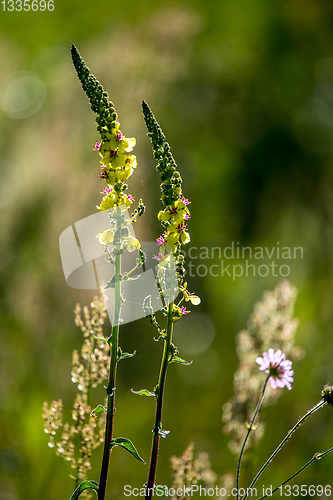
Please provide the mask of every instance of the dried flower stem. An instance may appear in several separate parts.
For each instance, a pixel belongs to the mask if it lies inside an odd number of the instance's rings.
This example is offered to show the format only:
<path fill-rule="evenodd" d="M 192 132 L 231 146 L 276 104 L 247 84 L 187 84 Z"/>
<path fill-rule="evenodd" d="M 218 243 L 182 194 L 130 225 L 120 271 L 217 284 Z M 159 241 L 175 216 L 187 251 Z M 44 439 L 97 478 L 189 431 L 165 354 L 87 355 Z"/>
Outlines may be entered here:
<path fill-rule="evenodd" d="M 314 412 L 323 407 L 327 403 L 323 400 L 321 400 L 302 417 L 301 417 L 289 432 L 269 458 L 261 468 L 249 486 L 246 493 L 243 497 L 242 500 L 246 499 L 248 495 L 248 491 L 250 491 L 253 486 L 257 481 L 260 476 L 269 464 L 274 458 L 291 436 L 306 418 L 313 414 Z"/>
<path fill-rule="evenodd" d="M 328 454 L 333 451 L 333 447 L 332 447 L 324 452 L 319 452 L 315 453 L 313 457 L 302 467 L 295 473 L 268 494 L 264 495 L 257 500 L 261 500 L 269 496 L 270 496 L 280 488 L 283 486 L 300 473 L 315 461 L 320 459 Z"/>
<path fill-rule="evenodd" d="M 111 348 L 110 373 L 108 385 L 106 389 L 108 398 L 106 428 L 102 463 L 99 486 L 98 493 L 98 500 L 104 500 L 105 496 L 107 479 L 110 459 L 112 449 L 111 444 L 113 433 L 114 422 L 115 404 L 116 376 L 117 370 L 118 341 L 121 305 L 122 301 L 121 292 L 121 283 L 120 279 L 121 271 L 121 254 L 116 251 L 115 254 L 115 300 L 113 324 L 111 334 L 108 340 Z M 117 230 L 120 231 L 122 222 L 120 215 L 120 210 L 118 207 Z"/>
<path fill-rule="evenodd" d="M 264 385 L 261 393 L 260 398 L 254 413 L 253 417 L 249 426 L 248 425 L 248 430 L 243 442 L 238 461 L 236 479 L 236 488 L 237 500 L 239 500 L 239 482 L 241 463 L 242 458 L 245 448 L 247 441 L 251 431 L 253 430 L 253 426 L 263 400 L 267 384 L 270 377 L 269 373 L 264 383 Z"/>

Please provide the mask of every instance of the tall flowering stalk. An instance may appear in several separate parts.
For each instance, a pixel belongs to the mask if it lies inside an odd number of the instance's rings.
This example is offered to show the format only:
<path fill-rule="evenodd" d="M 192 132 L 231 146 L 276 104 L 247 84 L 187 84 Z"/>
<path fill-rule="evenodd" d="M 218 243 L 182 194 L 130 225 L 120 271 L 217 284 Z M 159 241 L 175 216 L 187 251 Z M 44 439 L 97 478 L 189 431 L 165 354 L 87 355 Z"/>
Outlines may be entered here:
<path fill-rule="evenodd" d="M 97 127 L 101 137 L 100 142 L 96 142 L 94 150 L 98 152 L 101 159 L 100 178 L 105 180 L 106 186 L 103 191 L 103 198 L 97 209 L 102 210 L 113 209 L 109 214 L 111 227 L 98 235 L 100 243 L 104 245 L 108 256 L 108 261 L 114 265 L 114 275 L 105 287 L 114 289 L 114 310 L 111 333 L 106 341 L 109 345 L 111 355 L 108 382 L 106 387 L 107 397 L 107 408 L 99 404 L 98 411 L 107 411 L 103 457 L 99 484 L 91 481 L 81 485 L 74 494 L 73 498 L 77 498 L 85 488 L 91 488 L 97 491 L 99 500 L 105 500 L 106 486 L 111 452 L 114 446 L 122 446 L 135 456 L 139 460 L 143 461 L 137 452 L 133 444 L 126 438 L 113 438 L 117 365 L 120 360 L 132 356 L 127 353 L 122 353 L 119 343 L 119 327 L 121 320 L 121 306 L 124 301 L 121 291 L 121 283 L 124 279 L 128 279 L 128 274 L 144 264 L 144 255 L 140 248 L 139 240 L 131 236 L 128 225 L 136 220 L 144 212 L 144 206 L 141 200 L 132 217 L 127 219 L 127 210 L 133 203 L 133 197 L 126 193 L 127 185 L 125 181 L 130 177 L 137 165 L 136 157 L 130 154 L 136 142 L 134 138 L 129 139 L 121 132 L 118 117 L 113 104 L 110 100 L 107 93 L 90 71 L 74 45 L 72 45 L 72 59 L 83 88 L 89 98 L 92 110 L 98 115 L 96 119 Z M 122 274 L 121 257 L 124 252 L 136 250 L 140 251 L 135 268 L 127 273 Z"/>
<path fill-rule="evenodd" d="M 194 305 L 200 303 L 200 299 L 187 291 L 187 285 L 183 279 L 185 273 L 183 256 L 181 252 L 181 246 L 190 242 L 190 236 L 187 229 L 187 221 L 191 215 L 188 208 L 189 202 L 182 194 L 181 184 L 182 180 L 169 146 L 160 127 L 147 103 L 143 100 L 142 109 L 152 146 L 154 156 L 158 163 L 156 167 L 160 175 L 161 181 L 161 200 L 165 206 L 164 210 L 159 212 L 158 217 L 164 230 L 163 234 L 157 240 L 159 251 L 156 257 L 158 264 L 159 282 L 165 284 L 160 289 L 161 298 L 164 304 L 163 312 L 167 319 L 165 329 L 161 328 L 151 310 L 150 297 L 146 299 L 144 307 L 152 322 L 157 328 L 159 334 L 158 339 L 164 342 L 163 350 L 158 381 L 153 393 L 143 390 L 138 392 L 138 394 L 155 396 L 156 400 L 156 408 L 150 462 L 146 490 L 146 499 L 150 499 L 154 492 L 160 437 L 165 437 L 169 432 L 162 429 L 162 410 L 167 370 L 170 363 L 175 362 L 183 364 L 190 364 L 178 357 L 178 348 L 172 343 L 173 327 L 175 322 L 188 312 L 185 306 L 180 306 L 183 301 L 191 301 Z M 182 293 L 182 297 L 176 305 L 173 299 L 178 293 L 179 289 Z"/>

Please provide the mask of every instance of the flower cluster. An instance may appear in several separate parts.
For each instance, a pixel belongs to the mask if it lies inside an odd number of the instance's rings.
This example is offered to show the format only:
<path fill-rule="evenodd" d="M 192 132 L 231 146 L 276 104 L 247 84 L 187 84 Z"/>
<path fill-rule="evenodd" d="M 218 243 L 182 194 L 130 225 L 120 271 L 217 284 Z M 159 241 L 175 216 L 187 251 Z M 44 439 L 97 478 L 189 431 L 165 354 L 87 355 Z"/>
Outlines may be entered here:
<path fill-rule="evenodd" d="M 91 305 L 92 311 L 91 315 L 87 306 L 83 308 L 83 320 L 81 314 L 81 306 L 77 304 L 74 311 L 75 315 L 75 324 L 82 329 L 84 337 L 84 341 L 79 355 L 78 350 L 73 350 L 72 361 L 72 381 L 78 385 L 79 391 L 86 393 L 90 388 L 94 388 L 101 384 L 107 379 L 110 359 L 108 343 L 95 338 L 97 337 L 102 338 L 102 329 L 106 316 L 106 308 L 102 296 L 99 300 L 96 296 Z"/>
<path fill-rule="evenodd" d="M 177 166 L 173 157 L 169 146 L 161 129 L 147 103 L 143 101 L 142 108 L 149 136 L 151 140 L 155 159 L 158 161 L 157 168 L 162 182 L 160 186 L 162 191 L 161 200 L 164 204 L 166 208 L 158 213 L 158 218 L 165 229 L 164 234 L 157 239 L 162 256 L 166 253 L 166 245 L 170 247 L 173 253 L 178 257 L 180 250 L 180 246 L 189 243 L 190 236 L 187 230 L 187 221 L 190 216 L 188 206 L 190 202 L 183 196 L 181 187 L 182 181 L 181 175 L 177 170 Z"/>
<path fill-rule="evenodd" d="M 178 276 L 178 289 L 183 292 L 183 296 L 181 300 L 177 305 L 173 304 L 173 319 L 177 320 L 190 312 L 180 303 L 184 300 L 189 301 L 194 305 L 200 304 L 200 298 L 186 290 L 187 284 L 183 279 L 185 275 L 184 262 L 184 258 L 181 252 L 181 246 L 189 243 L 190 237 L 187 227 L 187 222 L 190 217 L 190 212 L 188 206 L 191 202 L 182 195 L 182 178 L 177 170 L 177 166 L 165 137 L 151 110 L 145 101 L 143 101 L 142 108 L 145 121 L 152 146 L 154 156 L 158 163 L 156 167 L 160 175 L 161 182 L 161 200 L 165 206 L 165 209 L 160 211 L 157 216 L 164 230 L 163 234 L 157 238 L 157 242 L 159 249 L 158 254 L 154 257 L 159 263 L 160 272 L 159 276 L 160 282 L 166 283 L 166 289 L 173 287 L 172 278 L 172 273 L 169 253 L 171 248 L 174 260 L 174 268 Z"/>
<path fill-rule="evenodd" d="M 91 459 L 92 451 L 104 442 L 105 420 L 106 413 L 102 412 L 97 420 L 92 412 L 92 408 L 89 402 L 90 389 L 108 380 L 108 366 L 110 362 L 109 347 L 107 343 L 95 337 L 102 338 L 103 327 L 106 316 L 106 308 L 103 297 L 95 297 L 91 305 L 91 313 L 87 307 L 82 308 L 77 304 L 75 310 L 75 323 L 83 332 L 84 340 L 80 354 L 75 349 L 72 359 L 72 381 L 78 385 L 78 391 L 73 405 L 72 414 L 73 423 L 63 422 L 62 411 L 63 407 L 62 400 L 54 401 L 49 404 L 45 402 L 43 408 L 44 430 L 49 436 L 48 446 L 56 448 L 56 454 L 69 464 L 72 471 L 69 475 L 75 479 L 86 479 L 88 471 L 91 467 Z M 56 432 L 62 427 L 61 440 L 56 441 Z"/>
<path fill-rule="evenodd" d="M 162 211 L 158 212 L 158 218 L 163 226 L 166 230 L 163 236 L 160 236 L 157 240 L 158 244 L 163 248 L 167 244 L 172 250 L 174 254 L 176 250 L 177 244 L 187 244 L 190 240 L 190 238 L 185 221 L 189 220 L 190 214 L 188 207 L 189 201 L 183 195 L 180 199 L 173 202 Z"/>
<path fill-rule="evenodd" d="M 232 439 L 229 444 L 232 452 L 238 454 L 246 433 L 246 423 L 250 422 L 261 391 L 262 381 L 256 360 L 271 348 L 276 351 L 280 349 L 291 359 L 300 359 L 303 354 L 302 350 L 294 345 L 298 320 L 293 318 L 293 311 L 297 293 L 297 289 L 293 287 L 285 280 L 280 282 L 274 290 L 265 293 L 262 301 L 255 304 L 254 311 L 250 317 L 247 330 L 240 331 L 236 337 L 239 366 L 234 375 L 234 397 L 223 406 L 223 420 L 225 424 L 223 431 L 227 434 L 231 435 Z M 262 418 L 256 428 L 256 432 L 251 434 L 246 447 L 252 447 L 260 440 L 264 433 L 265 427 Z M 281 394 L 279 390 L 274 390 L 273 387 L 267 387 L 263 406 L 274 403 Z"/>
<path fill-rule="evenodd" d="M 131 153 L 136 143 L 135 138 L 127 138 L 121 131 L 117 113 L 107 93 L 99 82 L 92 74 L 74 45 L 72 45 L 72 59 L 83 88 L 90 101 L 92 110 L 98 115 L 96 120 L 101 137 L 100 142 L 96 142 L 93 150 L 99 153 L 101 160 L 101 171 L 99 177 L 105 180 L 106 186 L 102 192 L 103 196 L 101 203 L 97 208 L 102 211 L 120 207 L 119 213 L 114 210 L 113 216 L 118 219 L 118 224 L 114 219 L 110 221 L 113 228 L 97 235 L 101 243 L 107 247 L 113 243 L 118 246 L 117 251 L 132 251 L 141 247 L 139 241 L 128 234 L 124 237 L 123 230 L 129 230 L 124 226 L 136 221 L 143 213 L 145 208 L 141 199 L 130 220 L 126 220 L 122 213 L 126 215 L 126 210 L 134 203 L 134 197 L 130 194 L 125 193 L 128 186 L 125 182 L 132 174 L 137 165 L 136 156 Z M 116 226 L 121 231 L 116 232 Z"/>
<path fill-rule="evenodd" d="M 123 206 L 128 207 L 132 205 L 134 198 L 130 195 L 124 192 L 128 187 L 125 181 L 130 177 L 137 165 L 136 155 L 130 154 L 136 143 L 135 138 L 127 138 L 120 129 L 120 125 L 116 111 L 113 104 L 110 100 L 108 94 L 99 82 L 91 73 L 75 46 L 72 44 L 72 57 L 74 65 L 83 88 L 89 98 L 92 110 L 98 115 L 96 121 L 98 125 L 97 128 L 101 136 L 101 142 L 96 142 L 95 146 L 93 150 L 98 152 L 101 158 L 101 171 L 99 176 L 106 181 L 107 187 L 102 193 L 104 196 L 101 203 L 97 208 L 100 210 L 106 210 L 118 206 Z"/>
<path fill-rule="evenodd" d="M 127 139 L 121 131 L 119 121 L 117 118 L 111 125 L 110 129 L 101 131 L 101 143 L 96 143 L 94 150 L 99 152 L 101 159 L 101 169 L 100 178 L 105 180 L 107 185 L 102 194 L 105 194 L 101 203 L 98 207 L 101 210 L 106 210 L 114 207 L 123 205 L 127 207 L 131 206 L 134 199 L 132 195 L 125 195 L 124 190 L 128 187 L 124 183 L 132 174 L 137 165 L 136 155 L 126 154 L 133 150 L 136 143 L 135 138 Z"/>

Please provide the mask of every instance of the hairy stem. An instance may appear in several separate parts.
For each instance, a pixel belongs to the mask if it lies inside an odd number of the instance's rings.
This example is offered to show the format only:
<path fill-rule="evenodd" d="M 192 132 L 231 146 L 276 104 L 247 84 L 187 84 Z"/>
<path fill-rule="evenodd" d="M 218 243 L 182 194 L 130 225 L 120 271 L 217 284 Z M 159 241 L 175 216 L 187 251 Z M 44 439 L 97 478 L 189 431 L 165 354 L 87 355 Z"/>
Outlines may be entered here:
<path fill-rule="evenodd" d="M 259 401 L 255 410 L 253 417 L 249 426 L 248 425 L 248 430 L 242 445 L 238 461 L 236 479 L 236 490 L 237 500 L 239 500 L 239 482 L 241 463 L 242 458 L 248 438 L 253 428 L 254 423 L 260 408 L 264 397 L 264 395 L 270 374 L 266 377 L 266 378 L 260 397 Z"/>
<path fill-rule="evenodd" d="M 173 319 L 172 315 L 173 309 L 173 302 L 171 302 L 168 307 L 167 328 L 160 370 L 158 382 L 158 389 L 156 405 L 155 423 L 153 431 L 153 436 L 151 454 L 147 484 L 146 495 L 146 500 L 150 499 L 153 495 L 154 486 L 157 466 L 158 453 L 160 437 L 159 433 L 162 427 L 162 415 L 163 399 L 166 376 L 169 360 L 170 345 L 172 341 L 173 325 Z"/>
<path fill-rule="evenodd" d="M 111 334 L 108 340 L 111 348 L 110 371 L 108 384 L 106 388 L 107 392 L 107 411 L 106 428 L 102 463 L 98 494 L 98 500 L 105 500 L 106 485 L 107 481 L 109 467 L 110 457 L 112 449 L 110 447 L 113 436 L 115 405 L 116 376 L 117 370 L 118 342 L 121 304 L 122 300 L 121 295 L 121 283 L 119 278 L 121 274 L 121 254 L 116 252 L 115 259 L 115 286 L 114 309 L 113 323 Z M 117 218 L 117 228 L 121 228 L 121 219 Z"/>

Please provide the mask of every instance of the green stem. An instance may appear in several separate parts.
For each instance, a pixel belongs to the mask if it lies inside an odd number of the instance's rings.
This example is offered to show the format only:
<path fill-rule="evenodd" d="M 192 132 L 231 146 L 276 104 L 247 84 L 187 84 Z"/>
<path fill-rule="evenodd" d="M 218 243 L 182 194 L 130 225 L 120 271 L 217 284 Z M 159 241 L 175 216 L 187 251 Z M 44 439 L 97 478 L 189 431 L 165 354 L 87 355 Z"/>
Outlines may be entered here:
<path fill-rule="evenodd" d="M 301 417 L 293 427 L 287 434 L 286 436 L 268 459 L 261 468 L 251 483 L 246 493 L 241 500 L 246 500 L 248 493 L 257 481 L 260 476 L 269 464 L 274 458 L 288 440 L 291 436 L 306 418 L 313 414 L 314 412 L 323 407 L 327 403 L 323 400 L 321 400 L 302 417 Z"/>
<path fill-rule="evenodd" d="M 115 256 L 115 293 L 114 304 L 115 304 L 112 330 L 108 341 L 111 347 L 111 354 L 109 380 L 107 387 L 107 411 L 106 428 L 102 463 L 99 486 L 98 493 L 98 500 L 105 500 L 106 485 L 112 448 L 110 447 L 113 436 L 115 405 L 116 376 L 117 370 L 118 343 L 121 303 L 121 283 L 119 278 L 121 274 L 121 254 L 117 253 Z M 119 217 L 117 226 L 121 224 L 121 221 Z"/>
<path fill-rule="evenodd" d="M 146 492 L 146 500 L 150 499 L 153 495 L 154 486 L 157 466 L 158 453 L 160 437 L 159 431 L 162 429 L 162 414 L 163 398 L 166 376 L 169 360 L 170 345 L 172 341 L 173 325 L 173 302 L 170 302 L 168 309 L 167 326 L 166 337 L 164 340 L 164 346 L 158 382 L 158 389 L 156 405 L 155 423 L 154 427 L 150 463 L 147 483 Z"/>
<path fill-rule="evenodd" d="M 271 375 L 269 374 L 266 379 L 261 393 L 260 398 L 254 413 L 253 417 L 249 426 L 248 425 L 248 430 L 242 445 L 238 461 L 236 479 L 236 490 L 237 500 L 239 500 L 239 482 L 241 463 L 242 458 L 248 438 L 250 434 L 250 433 L 253 429 L 254 422 L 261 406 L 268 381 Z"/>
<path fill-rule="evenodd" d="M 308 462 L 295 473 L 268 494 L 264 495 L 257 500 L 261 500 L 269 496 L 270 496 L 287 483 L 300 473 L 315 461 L 320 459 L 329 453 L 333 451 L 333 447 L 331 447 L 331 448 L 321 453 L 319 452 L 314 455 Z"/>

